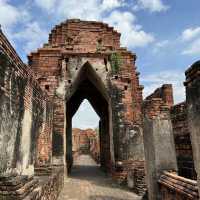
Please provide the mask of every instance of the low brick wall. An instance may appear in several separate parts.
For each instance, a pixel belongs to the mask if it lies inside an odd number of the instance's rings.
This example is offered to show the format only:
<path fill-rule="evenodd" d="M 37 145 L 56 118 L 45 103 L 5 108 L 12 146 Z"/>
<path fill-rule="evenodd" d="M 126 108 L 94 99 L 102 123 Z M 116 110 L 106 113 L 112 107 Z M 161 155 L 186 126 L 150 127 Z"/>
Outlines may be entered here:
<path fill-rule="evenodd" d="M 198 193 L 197 182 L 193 180 L 187 179 L 183 177 L 179 176 L 175 173 L 167 172 L 165 170 L 161 176 L 158 182 L 159 184 L 161 199 L 164 200 L 198 200 L 199 198 Z"/>
<path fill-rule="evenodd" d="M 145 179 L 145 174 L 144 161 L 134 161 L 128 160 L 130 161 L 125 161 L 121 162 L 121 166 L 117 166 L 116 170 L 112 175 L 113 177 L 118 183 L 127 185 L 129 188 L 139 195 L 142 196 L 146 193 L 147 189 L 147 187 Z"/>
<path fill-rule="evenodd" d="M 56 200 L 58 197 L 63 187 L 64 181 L 64 171 L 62 167 L 58 167 L 60 168 L 55 168 L 52 170 L 51 174 L 52 175 L 35 177 L 35 179 L 39 181 L 39 185 L 27 196 L 23 199 L 26 200 Z"/>
<path fill-rule="evenodd" d="M 15 174 L 11 174 L 3 177 L 1 175 L 0 180 L 0 200 L 13 200 L 13 199 L 17 200 L 21 200 L 23 199 L 38 186 L 39 182 L 39 181 L 32 176 L 19 175 Z"/>
<path fill-rule="evenodd" d="M 0 200 L 52 200 L 56 200 L 58 197 L 63 186 L 64 175 L 64 171 L 63 167 L 49 167 L 51 166 L 44 168 L 37 168 L 35 172 L 38 175 L 34 176 L 31 176 L 12 174 L 2 177 L 0 177 Z"/>
<path fill-rule="evenodd" d="M 146 193 L 147 189 L 146 181 L 145 178 L 145 174 L 144 161 L 134 161 L 130 162 L 132 161 L 128 162 L 125 162 L 124 165 L 125 171 L 127 171 L 127 183 L 129 188 L 133 189 L 134 192 L 141 196 L 142 196 Z M 131 180 L 133 187 L 129 187 L 132 185 L 129 185 Z"/>

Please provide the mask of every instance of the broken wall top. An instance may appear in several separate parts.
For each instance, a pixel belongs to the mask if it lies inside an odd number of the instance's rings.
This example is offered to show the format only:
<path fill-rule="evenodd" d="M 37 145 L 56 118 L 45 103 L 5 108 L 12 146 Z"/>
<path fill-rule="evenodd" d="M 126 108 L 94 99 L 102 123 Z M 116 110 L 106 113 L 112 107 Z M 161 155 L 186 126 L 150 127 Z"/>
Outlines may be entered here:
<path fill-rule="evenodd" d="M 75 51 L 95 52 L 101 48 L 103 49 L 107 49 L 112 50 L 120 47 L 120 34 L 106 24 L 99 22 L 88 21 L 72 20 L 68 20 L 65 22 L 61 23 L 61 24 L 54 27 L 49 36 L 49 45 L 52 46 L 63 46 L 67 49 L 72 49 Z"/>
<path fill-rule="evenodd" d="M 135 54 L 130 52 L 125 48 L 120 47 L 120 38 L 121 34 L 119 33 L 107 24 L 101 22 L 91 21 L 84 21 L 77 19 L 70 19 L 72 20 L 67 20 L 56 26 L 52 29 L 50 35 L 49 33 L 49 38 L 48 43 L 44 44 L 43 48 L 37 49 L 39 51 L 33 52 L 29 55 L 29 59 L 35 54 L 44 51 L 46 52 L 50 50 L 56 53 L 68 54 L 72 53 L 73 54 L 97 54 L 108 53 L 112 51 L 117 51 L 121 53 L 121 54 L 125 54 L 130 56 L 136 58 Z"/>

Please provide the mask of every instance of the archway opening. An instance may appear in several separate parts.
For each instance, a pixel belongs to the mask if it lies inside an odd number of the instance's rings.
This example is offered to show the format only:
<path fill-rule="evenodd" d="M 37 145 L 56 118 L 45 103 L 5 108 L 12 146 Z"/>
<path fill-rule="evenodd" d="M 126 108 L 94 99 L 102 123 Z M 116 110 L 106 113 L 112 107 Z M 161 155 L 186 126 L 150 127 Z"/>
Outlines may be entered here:
<path fill-rule="evenodd" d="M 101 168 L 109 172 L 112 165 L 110 142 L 110 128 L 112 125 L 110 118 L 109 105 L 109 98 L 106 89 L 103 84 L 100 78 L 90 64 L 86 63 L 80 70 L 76 78 L 72 83 L 71 88 L 71 93 L 67 96 L 66 105 L 66 152 L 65 157 L 66 155 L 66 161 L 68 169 L 68 172 L 70 172 L 73 164 L 73 155 L 72 140 L 73 142 L 72 133 L 72 119 L 75 114 L 83 101 L 86 99 L 88 100 L 99 117 L 99 126 L 98 128 L 99 132 L 99 136 L 100 156 L 99 160 Z M 84 114 L 87 115 L 87 113 Z"/>
<path fill-rule="evenodd" d="M 91 105 L 88 101 L 89 100 L 84 100 L 75 114 L 72 119 L 72 150 L 73 164 L 80 165 L 81 165 L 81 161 L 84 157 L 86 161 L 82 163 L 82 165 L 92 165 L 90 164 L 98 165 L 100 162 L 100 152 L 99 131 L 99 124 L 100 118 Z"/>

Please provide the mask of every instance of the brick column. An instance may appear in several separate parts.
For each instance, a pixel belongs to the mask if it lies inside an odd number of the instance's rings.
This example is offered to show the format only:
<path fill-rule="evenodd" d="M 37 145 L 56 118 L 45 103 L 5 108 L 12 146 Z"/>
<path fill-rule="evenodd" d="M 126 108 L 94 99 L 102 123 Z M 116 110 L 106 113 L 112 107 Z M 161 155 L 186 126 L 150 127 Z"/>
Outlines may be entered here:
<path fill-rule="evenodd" d="M 188 119 L 189 127 L 191 134 L 191 138 L 193 153 L 193 155 L 195 167 L 197 174 L 198 183 L 199 195 L 200 193 L 200 62 L 197 62 L 192 65 L 186 72 L 186 80 L 185 84 L 186 88 L 186 99 L 188 114 Z"/>
<path fill-rule="evenodd" d="M 177 171 L 177 166 L 175 150 L 171 121 L 169 111 L 169 105 L 168 107 L 161 98 L 153 98 L 144 101 L 143 107 L 144 111 L 143 122 L 143 131 L 145 156 L 146 164 L 147 176 L 147 180 L 149 200 L 156 200 L 161 199 L 159 192 L 158 184 L 158 180 L 163 170 L 170 170 Z"/>

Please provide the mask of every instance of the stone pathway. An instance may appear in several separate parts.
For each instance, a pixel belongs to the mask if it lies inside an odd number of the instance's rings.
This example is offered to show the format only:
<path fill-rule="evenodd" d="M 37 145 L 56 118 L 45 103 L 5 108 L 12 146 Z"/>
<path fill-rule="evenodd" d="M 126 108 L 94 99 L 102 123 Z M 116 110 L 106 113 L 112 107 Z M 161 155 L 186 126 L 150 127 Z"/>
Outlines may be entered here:
<path fill-rule="evenodd" d="M 141 200 L 141 197 L 139 197 L 135 194 L 134 193 L 127 190 L 121 188 L 120 186 L 113 182 L 111 178 L 107 176 L 101 171 L 100 171 L 99 167 L 92 158 L 88 155 L 81 155 L 75 163 L 75 164 L 72 170 L 70 177 L 65 179 L 65 184 L 63 189 L 60 195 L 58 200 Z"/>

